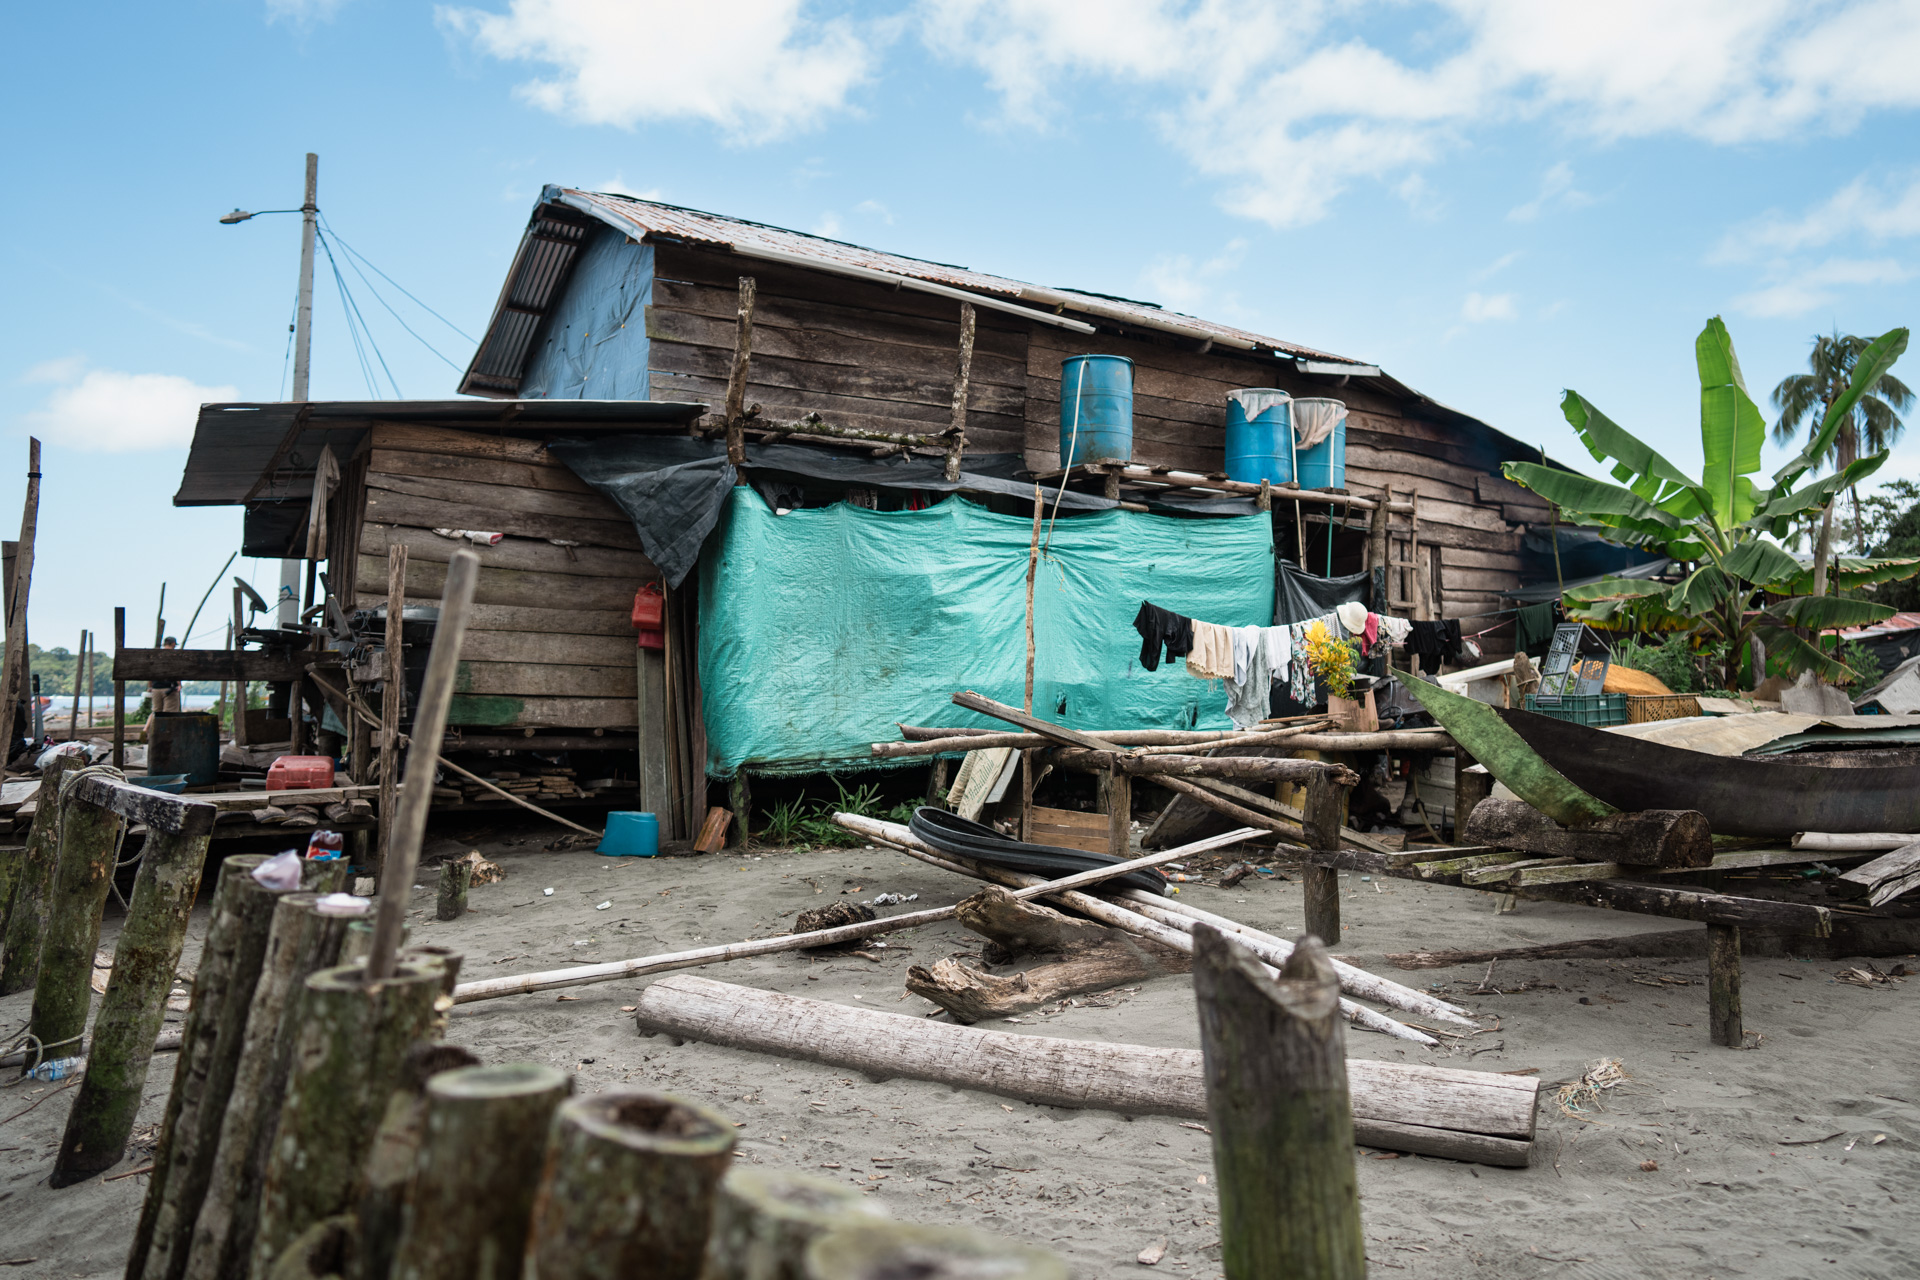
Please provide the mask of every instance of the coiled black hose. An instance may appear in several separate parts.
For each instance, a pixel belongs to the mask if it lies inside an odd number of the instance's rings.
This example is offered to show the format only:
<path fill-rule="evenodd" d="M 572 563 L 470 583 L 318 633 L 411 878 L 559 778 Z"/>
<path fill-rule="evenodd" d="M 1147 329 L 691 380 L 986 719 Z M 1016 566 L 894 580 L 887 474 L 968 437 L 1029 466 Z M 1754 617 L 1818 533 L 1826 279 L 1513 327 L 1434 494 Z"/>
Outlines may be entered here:
<path fill-rule="evenodd" d="M 1028 843 L 1008 837 L 991 828 L 962 818 L 946 810 L 925 805 L 916 809 L 908 827 L 915 836 L 936 851 L 1054 879 L 1127 860 L 1110 854 Z M 1143 868 L 1103 883 L 1114 886 L 1125 886 L 1165 895 L 1167 880 L 1157 868 Z"/>

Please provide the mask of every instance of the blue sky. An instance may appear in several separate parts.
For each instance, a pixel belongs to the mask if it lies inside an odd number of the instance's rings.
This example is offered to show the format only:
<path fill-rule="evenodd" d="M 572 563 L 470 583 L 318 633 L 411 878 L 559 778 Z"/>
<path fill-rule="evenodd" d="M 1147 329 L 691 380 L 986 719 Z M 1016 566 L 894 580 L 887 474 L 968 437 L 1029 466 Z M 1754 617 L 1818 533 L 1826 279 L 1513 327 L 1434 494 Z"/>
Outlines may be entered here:
<path fill-rule="evenodd" d="M 320 206 L 338 236 L 468 334 L 480 332 L 541 183 L 626 191 L 1032 280 L 1131 296 L 1379 363 L 1412 385 L 1572 463 L 1586 460 L 1556 408 L 1561 388 L 1575 387 L 1683 465 L 1698 458 L 1692 338 L 1708 315 L 1725 314 L 1757 395 L 1803 365 L 1810 336 L 1834 327 L 1870 335 L 1915 320 L 1920 241 L 1920 0 L 1624 0 L 1604 6 L 1541 5 L 1530 0 L 1313 0 L 1282 6 L 1248 0 L 898 0 L 884 5 L 711 0 L 699 5 L 601 0 L 184 0 L 170 5 L 20 6 L 5 21 L 17 58 L 1 86 L 13 195 L 4 208 L 6 438 L 0 458 L 0 525 L 14 528 L 29 432 L 46 441 L 42 544 L 30 623 L 37 643 L 72 646 L 82 626 L 110 637 L 112 606 L 124 603 L 144 635 L 164 578 L 175 630 L 238 541 L 237 512 L 170 507 L 199 400 L 281 398 L 297 259 L 297 216 L 220 226 L 221 211 L 297 206 L 304 151 L 321 154 Z M 360 399 L 370 394 L 324 260 L 318 278 L 313 396 Z M 408 397 L 450 397 L 457 373 L 400 328 L 349 274 L 394 381 Z M 471 344 L 382 285 L 405 320 L 460 366 Z M 1920 477 L 1920 431 L 1881 475 Z M 267 589 L 273 570 L 241 563 Z"/>

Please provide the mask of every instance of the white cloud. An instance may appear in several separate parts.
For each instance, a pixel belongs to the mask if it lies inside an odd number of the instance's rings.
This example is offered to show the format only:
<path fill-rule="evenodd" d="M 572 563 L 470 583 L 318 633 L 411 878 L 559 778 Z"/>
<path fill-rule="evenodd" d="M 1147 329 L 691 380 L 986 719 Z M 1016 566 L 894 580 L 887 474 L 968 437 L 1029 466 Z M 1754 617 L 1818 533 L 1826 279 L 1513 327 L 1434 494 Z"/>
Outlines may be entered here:
<path fill-rule="evenodd" d="M 617 172 L 613 177 L 589 189 L 603 193 L 623 195 L 647 201 L 662 202 L 666 199 L 664 193 L 660 188 L 654 187 L 638 189 L 625 178 L 624 174 Z"/>
<path fill-rule="evenodd" d="M 630 127 L 644 122 L 708 121 L 738 141 L 760 141 L 811 127 L 845 106 L 849 93 L 868 76 L 889 24 L 858 25 L 843 19 L 816 20 L 803 15 L 803 0 L 710 0 L 704 4 L 635 3 L 631 0 L 510 0 L 505 13 L 441 5 L 438 20 L 496 58 L 545 64 L 555 74 L 520 85 L 518 93 L 535 106 L 582 123 Z"/>
<path fill-rule="evenodd" d="M 1521 259 L 1524 255 L 1524 251 L 1515 250 L 1503 255 L 1475 273 L 1470 278 L 1476 282 L 1485 280 L 1497 274 Z"/>
<path fill-rule="evenodd" d="M 1490 321 L 1512 321 L 1517 315 L 1514 295 L 1510 293 L 1484 295 L 1478 292 L 1469 292 L 1464 299 L 1461 310 L 1461 318 L 1468 323 L 1480 323 Z"/>
<path fill-rule="evenodd" d="M 1101 81 L 1158 93 L 1145 99 L 1163 135 L 1201 171 L 1228 181 L 1227 208 L 1284 227 L 1322 218 L 1343 189 L 1360 180 L 1396 186 L 1460 145 L 1473 128 L 1532 118 L 1598 141 L 1670 134 L 1729 144 L 1851 128 L 1866 112 L 1920 106 L 1920 7 L 1907 0 L 1833 0 L 1815 7 L 1786 0 L 1618 0 L 1606 5 L 1541 4 L 1538 0 L 1300 0 L 1286 6 L 1250 0 L 919 0 L 923 35 L 931 47 L 981 69 L 1010 122 L 1043 125 L 1067 115 L 1059 98 L 1078 81 Z M 1567 169 L 1537 207 L 1519 206 L 1521 219 L 1577 194 Z M 1367 40 L 1384 19 L 1393 27 L 1393 52 Z"/>
<path fill-rule="evenodd" d="M 1539 192 L 1534 199 L 1512 209 L 1507 215 L 1510 221 L 1531 222 L 1549 207 L 1578 208 L 1591 203 L 1593 198 L 1575 186 L 1571 166 L 1564 160 L 1553 165 L 1543 177 Z"/>
<path fill-rule="evenodd" d="M 1884 258 L 1871 260 L 1830 258 L 1821 263 L 1793 269 L 1775 283 L 1737 297 L 1732 304 L 1736 310 L 1749 315 L 1774 318 L 1800 315 L 1839 300 L 1842 288 L 1902 283 L 1912 277 L 1912 273 L 1895 260 Z"/>
<path fill-rule="evenodd" d="M 80 358 L 68 358 L 39 364 L 27 372 L 26 381 L 56 384 L 43 407 L 25 414 L 29 429 L 56 445 L 89 451 L 117 452 L 180 447 L 191 441 L 200 404 L 238 401 L 239 389 L 231 386 L 203 386 L 177 375 L 128 373 L 88 368 Z"/>
<path fill-rule="evenodd" d="M 1920 235 L 1920 175 L 1906 174 L 1900 182 L 1876 183 L 1866 176 L 1860 176 L 1800 218 L 1787 218 L 1775 210 L 1730 232 L 1715 251 L 1715 261 L 1744 261 L 1765 253 L 1786 253 L 1821 247 L 1856 236 L 1875 243 Z"/>
<path fill-rule="evenodd" d="M 842 230 L 842 223 L 838 214 L 833 211 L 824 211 L 811 229 L 812 234 L 827 238 L 838 238 Z"/>
<path fill-rule="evenodd" d="M 878 201 L 869 199 L 861 202 L 855 206 L 855 212 L 879 219 L 887 225 L 892 225 L 895 220 L 889 208 Z"/>
<path fill-rule="evenodd" d="M 1224 245 L 1219 253 L 1198 262 L 1186 254 L 1163 255 L 1148 265 L 1142 273 L 1142 281 L 1153 299 L 1169 309 L 1187 314 L 1216 313 L 1238 309 L 1232 294 L 1221 296 L 1219 289 L 1221 281 L 1231 277 L 1243 261 L 1247 245 L 1246 240 L 1237 238 Z"/>
<path fill-rule="evenodd" d="M 269 21 L 285 21 L 296 25 L 305 26 L 320 22 L 330 21 L 344 4 L 346 0 L 266 0 L 266 13 Z"/>

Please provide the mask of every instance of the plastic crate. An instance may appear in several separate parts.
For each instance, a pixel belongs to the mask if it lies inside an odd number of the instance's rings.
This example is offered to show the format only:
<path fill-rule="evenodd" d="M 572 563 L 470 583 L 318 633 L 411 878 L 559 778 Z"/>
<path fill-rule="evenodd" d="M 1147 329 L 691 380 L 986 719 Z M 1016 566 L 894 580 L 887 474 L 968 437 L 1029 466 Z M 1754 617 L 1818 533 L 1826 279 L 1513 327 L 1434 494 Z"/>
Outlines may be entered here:
<path fill-rule="evenodd" d="M 1627 724 L 1638 724 L 1670 719 L 1694 717 L 1702 714 L 1697 698 L 1692 695 L 1627 695 Z"/>
<path fill-rule="evenodd" d="M 1552 702 L 1546 702 L 1531 694 L 1525 697 L 1525 709 L 1546 716 L 1593 727 L 1602 727 L 1628 723 L 1628 707 L 1629 695 L 1603 693 L 1592 695 L 1565 695 Z"/>

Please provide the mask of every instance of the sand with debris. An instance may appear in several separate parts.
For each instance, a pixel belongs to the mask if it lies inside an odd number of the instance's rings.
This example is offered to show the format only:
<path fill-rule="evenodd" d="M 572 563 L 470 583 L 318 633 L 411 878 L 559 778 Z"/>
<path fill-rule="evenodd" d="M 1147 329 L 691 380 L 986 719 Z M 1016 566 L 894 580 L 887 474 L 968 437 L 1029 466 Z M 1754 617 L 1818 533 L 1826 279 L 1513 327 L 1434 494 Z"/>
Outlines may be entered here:
<path fill-rule="evenodd" d="M 1543 1104 L 1534 1168 L 1502 1170 L 1362 1150 L 1359 1159 L 1368 1253 L 1376 1274 L 1441 1277 L 1882 1277 L 1920 1274 L 1920 1245 L 1905 1228 L 1920 1197 L 1920 1071 L 1913 1048 L 1920 980 L 1862 987 L 1835 980 L 1845 962 L 1749 959 L 1743 1001 L 1759 1046 L 1742 1053 L 1708 1046 L 1704 960 L 1551 960 L 1401 974 L 1380 959 L 1386 951 L 1522 945 L 1672 928 L 1668 922 L 1566 905 L 1531 904 L 1497 915 L 1490 894 L 1347 875 L 1342 955 L 1474 1008 L 1485 1028 L 1440 1056 L 1363 1032 L 1348 1035 L 1352 1056 L 1538 1072 L 1550 1084 L 1577 1081 L 1596 1059 L 1617 1059 L 1628 1076 L 1575 1117 Z M 631 1082 L 709 1102 L 739 1123 L 739 1159 L 812 1171 L 862 1188 L 902 1219 L 975 1225 L 1059 1250 L 1078 1277 L 1221 1274 L 1208 1134 L 1190 1122 L 1036 1106 L 912 1080 L 878 1083 L 832 1068 L 638 1035 L 626 1011 L 644 979 L 459 1006 L 450 1036 L 491 1062 L 537 1060 L 575 1072 L 582 1092 Z M 911 910 L 955 901 L 970 883 L 890 851 L 862 848 L 642 860 L 543 850 L 548 835 L 521 832 L 469 843 L 435 839 L 429 857 L 479 848 L 507 870 L 504 881 L 472 890 L 470 915 L 450 924 L 433 921 L 431 889 L 415 889 L 414 938 L 460 948 L 475 979 L 661 952 L 785 931 L 795 912 L 841 898 L 918 892 Z M 0 1091 L 0 1263 L 19 1276 L 119 1276 L 148 1179 L 137 1175 L 52 1192 L 45 1183 L 72 1094 L 30 1081 Z M 906 967 L 977 949 L 965 930 L 948 923 L 896 935 L 863 957 L 782 955 L 705 969 L 706 976 L 842 1003 L 923 1014 L 933 1006 L 903 992 Z M 1189 978 L 1177 975 L 998 1025 L 1010 1031 L 1166 1046 L 1198 1044 Z M 1256 877 L 1231 890 L 1189 885 L 1189 901 L 1283 935 L 1300 930 L 1300 886 Z M 163 1054 L 153 1069 L 136 1143 L 115 1174 L 147 1165 L 175 1058 Z M 31 993 L 0 999 L 0 1026 L 24 1023 Z M 1166 1257 L 1150 1270 L 1135 1255 L 1164 1238 Z M 202 903 L 185 966 L 207 924 Z"/>

